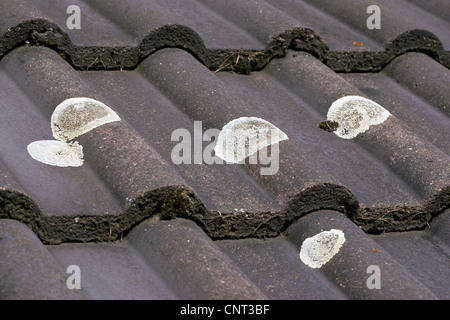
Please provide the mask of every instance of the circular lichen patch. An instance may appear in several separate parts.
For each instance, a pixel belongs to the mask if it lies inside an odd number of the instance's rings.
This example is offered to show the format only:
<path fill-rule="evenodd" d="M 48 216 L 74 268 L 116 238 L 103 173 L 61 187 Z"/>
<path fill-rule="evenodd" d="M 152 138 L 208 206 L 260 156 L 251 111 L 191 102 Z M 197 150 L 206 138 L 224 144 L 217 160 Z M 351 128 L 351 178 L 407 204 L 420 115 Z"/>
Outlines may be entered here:
<path fill-rule="evenodd" d="M 346 139 L 351 139 L 368 130 L 370 126 L 382 123 L 392 114 L 381 106 L 373 101 L 363 97 L 357 96 L 345 96 L 335 101 L 331 106 L 327 114 L 327 120 L 336 122 L 338 125 L 334 133 L 340 137 Z"/>
<path fill-rule="evenodd" d="M 344 234 L 341 230 L 335 229 L 330 229 L 332 230 L 322 232 L 312 237 L 305 239 L 301 247 L 300 253 L 300 257 L 301 261 L 307 265 L 312 268 L 319 268 L 331 260 L 331 258 L 337 254 L 342 246 L 346 240 Z"/>
<path fill-rule="evenodd" d="M 55 166 L 64 167 L 80 167 L 83 163 L 83 147 L 76 142 L 72 143 L 67 143 L 62 141 L 52 140 L 41 140 L 30 143 L 27 148 L 29 154 L 36 160 L 46 164 Z"/>
<path fill-rule="evenodd" d="M 77 97 L 68 99 L 59 104 L 55 109 L 51 117 L 51 127 L 54 137 L 59 140 L 64 141 L 71 140 L 95 128 L 107 123 L 120 120 L 120 118 L 113 110 L 103 103 L 93 99 L 84 97 Z"/>
<path fill-rule="evenodd" d="M 252 117 L 242 117 L 231 121 L 224 126 L 220 132 L 217 139 L 217 143 L 214 149 L 216 156 L 230 163 L 238 163 L 263 148 L 279 142 L 280 141 L 289 139 L 287 135 L 275 126 L 269 122 L 260 118 Z"/>

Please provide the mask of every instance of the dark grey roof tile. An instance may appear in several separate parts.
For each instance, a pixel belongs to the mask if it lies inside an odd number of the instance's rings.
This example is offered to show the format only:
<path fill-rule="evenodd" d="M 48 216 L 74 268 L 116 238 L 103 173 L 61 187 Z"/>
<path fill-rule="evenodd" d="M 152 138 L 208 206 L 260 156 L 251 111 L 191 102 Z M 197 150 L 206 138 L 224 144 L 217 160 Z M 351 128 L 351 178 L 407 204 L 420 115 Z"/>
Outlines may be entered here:
<path fill-rule="evenodd" d="M 287 30 L 293 29 L 301 26 L 300 22 L 285 13 L 277 9 L 264 1 L 257 3 L 253 2 L 231 1 L 227 3 L 215 0 L 202 0 L 201 2 L 205 4 L 231 21 L 245 30 L 263 43 L 265 43 Z"/>
<path fill-rule="evenodd" d="M 201 37 L 205 43 L 206 47 L 215 49 L 232 48 L 237 48 L 256 49 L 264 47 L 264 43 L 259 42 L 253 37 L 222 16 L 222 12 L 211 10 L 200 2 L 196 1 L 171 1 L 170 3 L 158 1 L 149 1 L 137 0 L 132 5 L 123 1 L 110 1 L 106 3 L 103 1 L 90 1 L 90 5 L 112 19 L 123 30 L 125 30 L 135 38 L 136 42 L 140 42 L 151 31 L 157 28 L 167 25 L 176 24 L 188 26 L 197 32 Z"/>
<path fill-rule="evenodd" d="M 70 33 L 70 39 L 76 44 L 90 46 L 120 46 L 133 45 L 135 41 L 125 32 L 114 24 L 106 17 L 99 12 L 93 9 L 89 3 L 82 1 L 71 1 L 67 0 L 59 1 L 52 0 L 48 1 L 33 1 L 21 0 L 12 5 L 8 2 L 2 1 L 4 8 L 1 12 L 9 12 L 9 15 L 2 15 L 2 19 L 0 23 L 0 28 L 2 34 L 11 28 L 27 22 L 40 19 L 49 21 L 60 28 L 65 32 Z M 74 5 L 78 6 L 80 10 L 80 28 L 72 29 L 68 29 L 67 22 L 74 11 L 67 12 L 69 7 Z M 38 30 L 42 33 L 55 31 L 47 29 Z"/>
<path fill-rule="evenodd" d="M 383 105 L 387 105 L 391 106 L 391 112 L 407 126 L 423 139 L 428 141 L 443 151 L 444 153 L 449 154 L 450 148 L 449 142 L 447 138 L 448 134 L 449 120 L 445 113 L 445 104 L 446 98 L 442 99 L 444 92 L 438 93 L 440 89 L 439 83 L 432 88 L 434 93 L 429 99 L 420 95 L 420 89 L 414 85 L 410 87 L 401 80 L 404 84 L 398 83 L 384 72 L 393 67 L 390 64 L 384 71 L 376 74 L 360 74 L 358 73 L 342 75 L 342 77 L 374 100 Z M 426 76 L 427 73 L 419 73 L 410 76 L 413 81 Z M 448 75 L 442 72 L 440 80 L 443 84 L 447 81 Z M 403 58 L 398 58 L 392 63 L 395 64 Z M 404 56 L 414 55 L 414 53 L 409 53 Z M 442 109 L 437 107 L 442 103 Z M 406 76 L 401 79 L 410 79 Z M 429 130 L 432 126 L 433 130 Z"/>
<path fill-rule="evenodd" d="M 68 290 L 66 283 L 68 275 L 65 274 L 67 269 L 62 268 L 55 259 L 32 231 L 23 224 L 15 220 L 1 219 L 0 224 L 0 269 L 0 299 L 7 299 L 85 299 L 84 291 L 76 290 Z"/>
<path fill-rule="evenodd" d="M 99 204 L 98 195 L 93 190 L 102 196 L 114 193 L 119 195 L 119 202 L 124 209 L 131 201 L 146 191 L 168 185 L 185 183 L 148 143 L 144 141 L 131 126 L 122 120 L 96 129 L 78 139 L 83 146 L 87 166 L 65 170 L 33 161 L 26 152 L 26 145 L 34 140 L 51 138 L 50 121 L 41 120 L 40 129 L 49 133 L 37 137 L 30 134 L 28 141 L 23 141 L 22 155 L 43 170 L 52 170 L 41 177 L 54 181 L 54 190 L 62 190 L 60 186 L 67 184 L 79 190 L 85 190 L 90 194 L 79 199 L 91 199 L 92 208 L 96 207 L 95 203 Z M 49 117 L 54 108 L 65 99 L 78 96 L 86 96 L 95 98 L 108 104 L 114 110 L 114 106 L 109 104 L 105 99 L 92 90 L 84 80 L 64 61 L 54 52 L 45 48 L 24 48 L 15 52 L 24 55 L 29 63 L 21 66 L 25 69 L 23 73 L 17 73 L 17 67 L 11 75 L 26 75 L 29 86 L 33 91 L 28 93 L 33 100 L 38 101 L 43 111 Z M 74 186 L 74 180 L 65 183 L 60 180 L 53 178 L 55 174 L 66 174 L 71 172 L 80 180 L 79 184 Z M 92 188 L 79 188 L 83 183 L 83 179 L 93 179 L 97 180 Z M 53 70 L 44 81 L 42 78 L 42 70 Z M 6 68 L 16 58 L 12 55 L 11 59 L 5 59 Z M 103 182 L 110 186 L 109 192 L 104 191 Z M 101 214 L 118 212 L 116 206 L 114 211 L 105 210 Z M 91 172 L 81 173 L 84 171 L 95 169 L 95 175 Z M 109 199 L 106 203 L 118 203 Z M 89 214 L 89 210 L 77 214 Z M 54 204 L 52 208 L 62 208 Z M 74 197 L 69 192 L 67 196 Z M 144 168 L 154 168 L 149 170 Z"/>
<path fill-rule="evenodd" d="M 129 235 L 129 240 L 151 266 L 159 271 L 162 278 L 170 284 L 180 298 L 189 299 L 265 299 L 266 297 L 257 286 L 249 280 L 227 255 L 219 249 L 211 239 L 192 221 L 181 219 L 167 221 L 145 221 Z"/>
<path fill-rule="evenodd" d="M 417 6 L 406 1 L 378 1 L 376 4 L 380 9 L 380 29 L 371 29 L 367 28 L 367 19 L 371 16 L 367 12 L 368 7 L 375 4 L 370 0 L 359 1 L 347 0 L 331 5 L 328 1 L 324 0 L 315 1 L 307 0 L 307 2 L 337 18 L 343 23 L 350 25 L 352 29 L 356 30 L 381 43 L 385 44 L 394 39 L 397 35 L 409 30 L 418 29 L 422 29 L 430 31 L 440 38 L 447 50 L 449 49 L 449 35 L 446 31 L 449 27 L 448 19 L 441 19 Z"/>
<path fill-rule="evenodd" d="M 216 242 L 220 249 L 233 259 L 234 263 L 271 299 L 344 299 L 349 299 L 340 286 L 332 281 L 318 269 L 312 269 L 301 261 L 299 257 L 300 247 L 295 245 L 282 236 L 274 239 L 256 239 L 252 238 L 239 240 L 221 240 Z"/>
<path fill-rule="evenodd" d="M 448 166 L 449 160 L 449 156 L 434 146 L 422 139 L 413 132 L 403 125 L 404 124 L 393 116 L 382 124 L 375 126 L 360 138 L 361 142 L 370 150 L 375 153 L 379 150 L 378 156 L 381 160 L 390 165 L 393 171 L 399 175 L 412 186 L 422 195 L 424 199 L 429 199 L 434 195 L 441 191 L 448 183 L 450 170 Z"/>
<path fill-rule="evenodd" d="M 416 5 L 405 3 L 397 5 L 386 3 L 380 5 L 383 13 L 383 30 L 370 30 L 366 27 L 368 1 L 354 4 L 350 1 L 330 7 L 324 2 L 315 3 L 297 2 L 270 3 L 266 2 L 248 3 L 237 2 L 229 5 L 224 5 L 216 1 L 184 1 L 165 3 L 154 1 L 136 1 L 130 6 L 128 2 L 118 1 L 105 3 L 100 1 L 80 2 L 78 6 L 83 13 L 83 29 L 70 29 L 66 27 L 68 3 L 42 1 L 30 3 L 23 1 L 0 27 L 5 30 L 0 55 L 24 43 L 44 44 L 55 48 L 78 68 L 112 69 L 134 68 L 139 61 L 159 48 L 168 47 L 182 47 L 192 52 L 211 68 L 219 68 L 216 60 L 223 56 L 247 50 L 251 53 L 265 48 L 265 52 L 256 61 L 249 61 L 246 55 L 238 66 L 228 67 L 248 73 L 248 64 L 258 70 L 274 57 L 283 56 L 287 47 L 311 51 L 336 70 L 347 71 L 356 68 L 360 70 L 378 70 L 395 57 L 407 51 L 419 50 L 448 65 L 448 56 L 443 49 L 448 47 L 448 37 L 442 30 L 448 29 L 448 21 L 438 19 Z M 422 24 L 422 16 L 426 18 Z"/>
<path fill-rule="evenodd" d="M 224 125 L 230 121 L 243 116 L 261 117 L 277 126 L 283 131 L 284 127 L 276 118 L 277 114 L 263 116 L 259 111 L 254 108 L 253 96 L 249 96 L 244 94 L 240 95 L 227 84 L 223 83 L 219 77 L 213 74 L 189 55 L 182 51 L 174 49 L 169 49 L 157 53 L 148 59 L 143 66 L 142 73 L 157 86 L 181 108 L 194 120 L 202 121 L 205 130 L 211 128 L 221 129 Z M 307 153 L 289 152 L 290 149 L 297 150 L 296 141 L 286 141 L 281 143 L 280 147 L 285 154 L 286 159 L 280 159 L 283 169 L 276 175 L 277 179 L 284 179 L 284 183 L 271 184 L 269 181 L 266 186 L 271 185 L 275 189 L 282 186 L 274 195 L 281 203 L 285 203 L 289 196 L 300 191 L 312 181 L 331 182 L 328 177 L 320 177 L 327 169 L 323 167 L 319 169 L 313 168 L 321 164 L 313 161 Z M 258 179 L 262 179 L 258 166 L 255 171 Z M 192 86 L 197 88 L 197 92 L 202 92 L 200 96 L 191 90 Z M 240 167 L 236 165 L 232 165 L 236 171 L 240 176 Z M 168 64 L 160 64 L 161 59 L 172 62 Z M 167 77 L 168 74 L 177 74 L 181 75 L 174 77 Z M 303 178 L 296 179 L 297 175 L 303 174 Z M 293 163 L 300 168 L 291 168 Z M 302 163 L 308 164 L 301 169 Z M 291 189 L 288 195 L 286 188 Z M 290 161 L 288 154 L 292 153 Z M 298 159 L 305 158 L 304 162 Z M 225 184 L 222 188 L 228 188 Z M 285 170 L 284 175 L 280 172 Z"/>
<path fill-rule="evenodd" d="M 438 16 L 445 20 L 446 19 L 448 19 L 448 14 L 450 11 L 450 5 L 447 1 L 443 0 L 438 0 L 430 2 L 431 1 L 411 0 L 407 0 L 410 2 L 433 14 L 434 15 Z"/>
<path fill-rule="evenodd" d="M 300 22 L 302 26 L 305 26 L 314 30 L 324 39 L 330 49 L 338 51 L 351 49 L 352 51 L 383 50 L 383 46 L 375 40 L 371 38 L 370 34 L 364 34 L 347 25 L 344 21 L 340 21 L 339 15 L 333 15 L 314 6 L 314 2 L 310 4 L 306 1 L 295 1 L 291 0 L 285 1 L 270 0 L 269 3 Z"/>
<path fill-rule="evenodd" d="M 148 130 L 161 122 L 153 120 L 151 114 L 141 116 L 139 120 L 148 119 L 137 129 L 123 121 L 110 124 L 86 134 L 79 139 L 86 148 L 86 160 L 98 175 L 96 180 L 109 186 L 109 193 L 118 195 L 123 209 L 127 208 L 132 202 L 147 191 L 171 185 L 185 185 L 204 197 L 209 209 L 224 211 L 260 211 L 277 210 L 308 187 L 324 183 L 340 184 L 353 191 L 363 207 L 415 206 L 422 205 L 446 187 L 446 164 L 448 156 L 416 135 L 394 116 L 384 124 L 374 127 L 353 142 L 341 140 L 332 134 L 323 132 L 315 126 L 325 115 L 327 106 L 309 93 L 322 87 L 325 100 L 330 101 L 343 94 L 361 94 L 360 91 L 307 54 L 290 54 L 284 59 L 274 62 L 268 69 L 269 77 L 264 70 L 261 74 L 264 83 L 286 91 L 285 85 L 292 91 L 287 99 L 282 100 L 287 105 L 279 104 L 277 109 L 291 115 L 289 120 L 279 118 L 283 112 L 268 112 L 278 101 L 272 101 L 272 107 L 267 107 L 270 98 L 260 100 L 264 94 L 257 84 L 247 84 L 241 86 L 252 90 L 245 92 L 235 86 L 248 77 L 242 76 L 220 76 L 212 73 L 190 55 L 178 49 L 167 49 L 150 56 L 139 70 L 153 84 L 148 86 L 160 89 L 167 99 L 159 98 L 178 114 L 183 110 L 183 123 L 198 119 L 205 122 L 205 126 L 218 128 L 237 116 L 259 116 L 271 121 L 291 136 L 291 140 L 282 142 L 279 173 L 273 176 L 263 176 L 258 172 L 259 166 L 248 165 L 246 174 L 240 165 L 230 165 L 225 173 L 221 171 L 222 165 L 208 166 L 212 177 L 222 176 L 221 181 L 214 179 L 214 187 L 201 181 L 205 181 L 204 170 L 195 166 L 178 167 L 171 162 L 170 156 L 171 146 L 163 143 L 164 139 L 168 141 L 170 131 Z M 37 96 L 45 111 L 50 112 L 53 101 L 71 96 L 60 94 L 70 90 L 66 84 L 73 85 L 78 94 L 93 96 L 116 108 L 113 100 L 107 101 L 57 55 L 48 49 L 30 48 L 16 51 L 3 60 L 7 69 L 18 53 L 27 57 L 30 61 L 22 74 L 33 89 L 27 94 L 33 98 Z M 129 95 L 123 82 L 115 85 L 114 81 L 122 72 L 115 72 L 116 77 L 112 79 L 106 74 L 102 74 L 116 90 L 116 105 L 127 105 Z M 55 73 L 44 82 L 38 80 L 42 64 L 54 70 L 69 68 L 66 73 Z M 297 76 L 309 71 L 304 66 L 315 66 L 316 74 L 310 76 L 308 83 Z M 300 105 L 305 105 L 305 100 L 308 105 L 301 117 L 291 117 Z M 418 149 L 424 150 L 428 161 L 423 161 L 415 154 Z M 346 167 L 336 167 L 336 162 L 352 163 L 351 170 Z M 235 187 L 230 188 L 229 173 L 236 177 Z M 40 54 L 47 63 L 32 65 L 32 60 L 39 60 Z M 161 167 L 154 171 L 141 171 L 142 167 Z M 367 150 L 378 150 L 381 145 L 384 152 L 367 154 Z M 192 85 L 204 94 L 200 96 L 190 90 Z M 315 149 L 315 134 L 323 149 Z M 369 174 L 373 177 L 368 182 L 359 178 Z M 340 152 L 341 148 L 348 148 L 356 153 Z M 302 128 L 302 135 L 296 136 L 297 128 Z M 360 160 L 361 155 L 366 155 L 369 162 Z M 401 158 L 396 156 L 398 150 L 403 150 Z M 161 59 L 169 59 L 170 63 L 165 65 Z M 123 113 L 134 114 L 124 107 Z M 91 210 L 87 209 L 80 213 L 91 214 Z M 333 157 L 328 153 L 326 148 L 333 150 Z M 293 74 L 292 66 L 300 66 Z M 134 115 L 128 119 L 133 122 L 137 120 Z M 286 62 L 291 62 L 287 68 L 282 69 Z M 272 75 L 282 80 L 274 82 Z M 172 130 L 178 126 L 176 122 L 171 126 Z M 171 74 L 181 74 L 177 77 L 170 77 Z M 223 82 L 222 77 L 233 81 Z M 312 118 L 304 117 L 312 112 Z M 135 165 L 123 166 L 127 162 Z M 144 80 L 137 75 L 136 80 Z M 11 71 L 10 76 L 17 77 Z M 108 99 L 114 99 L 113 93 Z M 320 77 L 323 72 L 327 77 Z M 146 128 L 151 122 L 155 124 Z M 146 134 L 140 137 L 139 132 Z M 310 63 L 302 63 L 309 59 Z M 311 91 L 306 90 L 308 84 Z"/>
<path fill-rule="evenodd" d="M 62 266 L 78 265 L 80 269 L 80 285 L 82 290 L 89 299 L 102 300 L 120 299 L 124 300 L 167 300 L 178 299 L 177 292 L 173 291 L 162 278 L 160 274 L 150 267 L 138 252 L 127 241 L 119 243 L 85 244 L 70 244 L 70 243 L 47 247 L 49 251 Z"/>
<path fill-rule="evenodd" d="M 438 191 L 442 186 L 434 188 L 434 184 L 419 181 L 429 176 L 428 170 L 436 174 L 435 178 L 443 184 L 447 183 L 446 173 L 447 169 L 443 165 L 448 162 L 448 156 L 438 149 L 430 145 L 411 131 L 408 126 L 400 121 L 393 115 L 386 123 L 375 126 L 365 133 L 355 139 L 357 143 L 381 159 L 386 166 L 400 166 L 395 161 L 395 153 L 402 149 L 403 155 L 411 154 L 405 161 L 418 161 L 416 170 L 424 170 L 422 176 L 417 176 L 418 172 L 412 173 L 412 168 L 416 165 L 410 165 L 409 171 L 397 172 L 404 181 L 410 179 L 408 185 L 417 184 L 420 191 L 426 199 Z M 341 77 L 332 72 L 308 54 L 290 53 L 287 58 L 275 62 L 267 69 L 294 92 L 303 98 L 310 105 L 314 106 L 325 119 L 329 107 L 333 101 L 344 95 L 365 95 L 356 88 L 352 86 Z M 421 157 L 416 157 L 413 153 L 419 148 L 433 148 L 425 154 L 435 158 L 441 165 L 436 167 L 430 162 L 424 162 Z M 389 139 L 389 148 L 385 145 L 381 145 L 383 136 Z M 408 164 L 404 162 L 402 157 L 401 171 L 408 168 Z M 387 110 L 391 110 L 390 105 L 383 105 Z M 411 141 L 407 146 L 406 142 L 407 135 Z M 395 123 L 387 129 L 387 123 Z M 395 135 L 399 135 L 399 138 L 392 140 Z M 418 180 L 412 181 L 416 176 Z M 406 185 L 405 190 L 410 189 Z"/>
<path fill-rule="evenodd" d="M 304 217 L 301 223 L 294 224 L 287 232 L 289 240 L 299 247 L 305 239 L 325 230 L 337 229 L 343 231 L 346 240 L 341 249 L 330 261 L 319 269 L 326 274 L 328 279 L 333 279 L 351 299 L 365 299 L 369 298 L 382 299 L 435 299 L 436 297 L 430 290 L 419 281 L 401 264 L 396 261 L 395 257 L 385 252 L 383 247 L 378 247 L 376 242 L 364 235 L 360 229 L 343 216 L 329 211 L 318 211 Z M 381 285 L 383 289 L 370 289 L 367 285 L 368 278 L 372 273 L 368 271 L 370 266 L 376 266 L 380 268 L 381 274 Z"/>
<path fill-rule="evenodd" d="M 214 102 L 206 96 L 203 101 L 199 98 L 192 103 L 182 102 L 175 104 L 169 92 L 162 93 L 155 84 L 147 81 L 140 73 L 130 72 L 96 73 L 84 73 L 83 77 L 93 84 L 102 83 L 96 87 L 110 93 L 108 98 L 115 104 L 116 110 L 124 120 L 134 124 L 134 128 L 160 155 L 185 180 L 185 184 L 193 188 L 202 199 L 209 209 L 226 210 L 230 208 L 239 210 L 244 209 L 254 211 L 267 210 L 267 208 L 279 208 L 279 204 L 256 183 L 251 181 L 249 174 L 239 166 L 233 165 L 206 165 L 201 158 L 199 164 L 194 164 L 194 152 L 193 147 L 190 154 L 190 164 L 184 164 L 174 165 L 171 158 L 172 150 L 180 141 L 171 141 L 173 131 L 179 129 L 184 129 L 188 131 L 193 142 L 194 136 L 194 120 L 201 121 L 202 130 L 222 127 L 208 126 L 208 120 L 213 116 L 194 118 L 189 117 L 201 103 L 205 103 L 205 113 L 208 106 L 213 106 Z M 205 77 L 210 72 L 194 59 L 196 65 L 200 67 Z M 179 84 L 175 91 L 187 98 Z M 211 142 L 202 142 L 200 147 L 205 148 Z M 188 84 L 192 84 L 196 80 L 191 77 Z M 164 81 L 166 92 L 170 86 Z M 184 68 L 181 73 L 187 72 Z M 179 51 L 182 55 L 186 53 Z M 143 74 L 145 69 L 141 68 Z"/>
<path fill-rule="evenodd" d="M 0 105 L 2 115 L 1 119 L 2 161 L 4 165 L 2 173 L 7 175 L 7 184 L 3 185 L 30 195 L 47 215 L 59 215 L 95 214 L 116 213 L 121 211 L 120 206 L 104 184 L 90 166 L 84 166 L 77 168 L 58 168 L 43 164 L 31 158 L 27 151 L 27 145 L 36 140 L 53 139 L 50 126 L 50 120 L 40 107 L 48 108 L 49 113 L 52 107 L 45 105 L 51 94 L 44 94 L 50 90 L 57 92 L 55 87 L 47 87 L 44 79 L 44 90 L 40 92 L 43 96 L 33 101 L 29 100 L 22 90 L 15 84 L 2 67 L 1 74 L 3 87 L 8 93 L 2 101 Z M 37 75 L 40 83 L 42 80 L 42 76 Z M 38 100 L 42 105 L 34 105 Z M 38 86 L 30 84 L 35 90 Z M 2 66 L 8 63 L 6 58 Z M 18 74 L 16 68 L 14 74 Z M 24 67 L 30 68 L 30 65 Z"/>
<path fill-rule="evenodd" d="M 450 77 L 449 70 L 423 54 L 413 53 L 408 53 L 403 56 L 396 59 L 385 68 L 384 72 L 403 86 L 414 92 L 428 102 L 432 106 L 443 113 L 448 117 L 450 114 L 448 103 L 450 95 L 447 89 L 450 84 Z"/>
<path fill-rule="evenodd" d="M 0 294 L 1 298 L 74 299 L 419 299 L 448 298 L 448 209 L 449 203 L 448 88 L 448 22 L 443 14 L 448 4 L 380 1 L 382 30 L 369 30 L 366 26 L 368 2 L 290 1 L 227 2 L 211 1 L 96 1 L 84 2 L 21 1 L 14 6 L 0 2 L 0 89 L 2 93 L 0 127 Z M 184 129 L 195 139 L 194 121 L 202 121 L 202 131 L 221 128 L 230 121 L 242 116 L 265 118 L 290 137 L 279 143 L 279 165 L 276 175 L 261 175 L 262 164 L 175 164 L 172 158 L 174 129 Z M 105 103 L 122 119 L 97 128 L 75 139 L 83 146 L 85 163 L 78 168 L 59 168 L 40 163 L 27 154 L 27 144 L 38 139 L 53 139 L 49 121 L 55 107 L 67 98 L 87 96 Z M 378 103 L 393 115 L 350 141 L 322 129 L 332 102 L 349 95 L 364 96 Z M 300 258 L 301 246 L 307 238 L 334 228 L 346 237 L 336 255 L 319 269 L 313 269 Z M 68 265 L 79 265 L 82 273 L 82 291 L 69 290 L 66 285 Z M 82 30 L 68 30 L 66 6 L 75 4 L 82 9 Z M 367 283 L 372 265 L 380 269 L 381 289 L 370 289 Z M 202 141 L 196 148 L 203 150 L 211 141 Z"/>
<path fill-rule="evenodd" d="M 442 214 L 424 231 L 411 231 L 406 234 L 402 233 L 392 233 L 373 236 L 373 240 L 377 242 L 405 268 L 410 273 L 434 293 L 439 299 L 448 299 L 449 295 L 445 279 L 449 279 L 449 268 L 447 267 L 449 263 L 449 241 L 448 237 L 450 211 L 448 210 Z"/>

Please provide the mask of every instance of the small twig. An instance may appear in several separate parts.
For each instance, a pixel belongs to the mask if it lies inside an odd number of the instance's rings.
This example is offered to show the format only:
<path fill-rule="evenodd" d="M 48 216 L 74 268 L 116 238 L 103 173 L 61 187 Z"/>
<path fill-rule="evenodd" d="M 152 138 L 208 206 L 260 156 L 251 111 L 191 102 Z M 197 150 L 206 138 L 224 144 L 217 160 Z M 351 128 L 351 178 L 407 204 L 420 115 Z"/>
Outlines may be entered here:
<path fill-rule="evenodd" d="M 378 218 L 375 220 L 382 221 L 383 221 L 392 225 L 396 225 L 394 223 L 389 221 L 388 219 L 382 218 Z"/>
<path fill-rule="evenodd" d="M 228 56 L 222 63 L 219 67 L 219 68 L 214 71 L 214 73 L 217 73 L 218 72 L 227 66 L 229 66 L 224 64 L 237 53 L 234 52 L 229 55 Z"/>
<path fill-rule="evenodd" d="M 253 232 L 253 234 L 255 234 L 259 228 L 263 225 L 267 224 L 268 222 L 276 217 L 280 217 L 283 215 L 277 214 L 275 215 L 274 215 L 270 217 L 264 221 L 259 224 L 255 229 Z"/>
<path fill-rule="evenodd" d="M 106 70 L 107 69 L 105 64 L 103 60 L 102 59 L 102 58 L 105 53 L 104 51 L 101 55 L 94 59 L 94 60 L 87 68 L 87 72 L 91 66 L 94 65 L 95 62 L 100 59 L 100 63 L 101 61 L 103 68 Z"/>
<path fill-rule="evenodd" d="M 100 57 L 96 57 L 98 58 L 94 58 L 96 59 L 87 67 L 87 72 L 89 69 Z"/>
<path fill-rule="evenodd" d="M 219 215 L 215 217 L 208 221 L 210 222 L 210 223 L 218 219 L 223 219 L 221 220 L 228 218 L 233 218 L 237 217 L 236 215 L 232 214 L 228 214 L 222 215 L 219 211 Z"/>

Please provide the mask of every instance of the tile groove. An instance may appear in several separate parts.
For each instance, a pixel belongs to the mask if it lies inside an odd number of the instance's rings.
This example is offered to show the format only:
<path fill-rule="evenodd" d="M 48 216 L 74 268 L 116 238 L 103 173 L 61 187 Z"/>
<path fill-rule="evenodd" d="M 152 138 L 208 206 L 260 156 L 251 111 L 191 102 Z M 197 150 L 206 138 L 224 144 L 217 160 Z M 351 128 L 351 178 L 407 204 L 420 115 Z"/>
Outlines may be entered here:
<path fill-rule="evenodd" d="M 120 215 L 107 215 L 51 216 L 45 217 L 32 199 L 20 192 L 0 189 L 0 219 L 14 219 L 26 224 L 40 239 L 45 244 L 58 244 L 66 242 L 109 242 L 121 239 L 138 224 L 156 214 L 163 220 L 179 218 L 191 219 L 213 239 L 229 239 L 275 237 L 297 220 L 309 213 L 321 210 L 334 210 L 345 215 L 365 232 L 370 234 L 423 229 L 436 217 L 450 207 L 450 186 L 444 188 L 422 206 L 406 206 L 362 208 L 353 193 L 345 187 L 328 183 L 324 183 L 309 187 L 296 196 L 280 211 L 224 213 L 208 210 L 194 192 L 183 186 L 172 186 L 162 187 L 145 193 L 133 201 L 129 207 Z"/>
<path fill-rule="evenodd" d="M 0 36 L 0 59 L 15 48 L 25 44 L 39 46 L 45 46 L 57 52 L 77 70 L 111 70 L 134 69 L 148 56 L 161 49 L 171 47 L 180 48 L 189 52 L 210 70 L 215 71 L 231 71 L 242 74 L 248 74 L 252 71 L 262 70 L 271 60 L 284 57 L 288 50 L 309 52 L 334 71 L 347 73 L 362 72 L 378 72 L 397 57 L 408 52 L 422 52 L 446 67 L 450 69 L 450 51 L 445 51 L 440 40 L 431 32 L 424 30 L 417 29 L 404 32 L 388 43 L 384 51 L 331 51 L 325 42 L 314 30 L 307 28 L 296 28 L 285 31 L 270 41 L 264 50 L 232 49 L 209 49 L 205 47 L 204 42 L 197 32 L 188 27 L 181 25 L 166 25 L 153 30 L 135 47 L 125 46 L 121 47 L 83 46 L 76 46 L 67 34 L 56 24 L 43 19 L 34 19 L 23 22 L 16 26 L 9 28 L 7 32 Z"/>

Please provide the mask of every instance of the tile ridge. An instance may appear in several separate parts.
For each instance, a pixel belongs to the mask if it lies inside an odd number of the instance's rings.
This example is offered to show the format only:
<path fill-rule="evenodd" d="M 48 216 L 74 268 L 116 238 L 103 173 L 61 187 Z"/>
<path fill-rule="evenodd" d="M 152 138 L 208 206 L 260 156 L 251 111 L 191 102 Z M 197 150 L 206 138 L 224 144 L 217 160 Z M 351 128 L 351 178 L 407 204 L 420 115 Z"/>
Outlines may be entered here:
<path fill-rule="evenodd" d="M 378 72 L 399 56 L 411 51 L 424 53 L 444 66 L 450 69 L 450 51 L 445 51 L 439 38 L 427 30 L 415 29 L 404 32 L 388 43 L 384 51 L 331 51 L 325 41 L 310 28 L 296 28 L 285 31 L 271 40 L 263 50 L 238 49 L 209 49 L 205 47 L 204 42 L 197 32 L 186 26 L 174 24 L 162 26 L 153 30 L 135 47 L 125 46 L 119 47 L 85 46 L 78 46 L 73 43 L 68 34 L 56 24 L 47 20 L 39 18 L 25 21 L 7 30 L 0 38 L 0 60 L 9 52 L 22 45 L 26 44 L 51 48 L 57 52 L 76 69 L 83 70 L 111 70 L 134 69 L 148 56 L 161 49 L 171 47 L 180 48 L 189 52 L 210 70 L 215 71 L 231 71 L 243 74 L 248 74 L 252 71 L 262 70 L 271 60 L 284 57 L 288 50 L 309 52 L 335 72 Z"/>
<path fill-rule="evenodd" d="M 308 187 L 296 196 L 281 211 L 223 213 L 207 209 L 198 196 L 189 188 L 179 185 L 162 187 L 146 192 L 132 202 L 121 215 L 44 216 L 36 203 L 29 197 L 21 192 L 7 189 L 0 189 L 0 219 L 14 219 L 26 224 L 40 239 L 45 244 L 59 244 L 65 242 L 107 242 L 121 239 L 138 224 L 156 214 L 163 220 L 183 218 L 192 220 L 213 239 L 226 239 L 275 237 L 297 220 L 312 212 L 323 210 L 332 210 L 345 215 L 365 232 L 369 234 L 424 229 L 436 217 L 450 207 L 450 186 L 443 188 L 422 206 L 403 206 L 362 208 L 355 195 L 346 187 L 329 183 L 324 183 Z"/>

